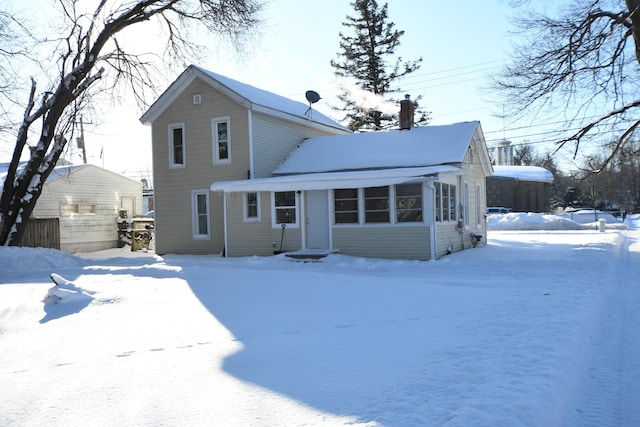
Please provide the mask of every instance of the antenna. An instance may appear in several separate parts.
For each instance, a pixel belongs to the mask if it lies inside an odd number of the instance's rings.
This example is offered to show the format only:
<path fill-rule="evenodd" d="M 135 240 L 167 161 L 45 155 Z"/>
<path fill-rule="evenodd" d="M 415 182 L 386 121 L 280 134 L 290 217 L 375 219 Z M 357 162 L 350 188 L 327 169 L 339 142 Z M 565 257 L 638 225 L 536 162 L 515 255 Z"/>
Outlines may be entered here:
<path fill-rule="evenodd" d="M 320 95 L 317 92 L 310 90 L 305 93 L 306 98 L 309 103 L 309 107 L 305 113 L 305 117 L 306 116 L 311 119 L 312 117 L 312 104 L 316 103 L 321 99 Z"/>

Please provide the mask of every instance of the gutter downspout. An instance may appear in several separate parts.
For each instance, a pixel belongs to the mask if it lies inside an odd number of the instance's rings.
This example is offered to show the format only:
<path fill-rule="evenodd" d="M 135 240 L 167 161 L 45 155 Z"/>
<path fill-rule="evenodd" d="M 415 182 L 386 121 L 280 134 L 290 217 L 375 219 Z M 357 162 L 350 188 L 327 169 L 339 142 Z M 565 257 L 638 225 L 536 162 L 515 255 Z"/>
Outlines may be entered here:
<path fill-rule="evenodd" d="M 306 215 L 305 196 L 304 198 L 305 192 L 301 190 L 299 190 L 295 193 L 298 198 L 298 202 L 300 205 L 300 228 L 301 246 L 300 246 L 302 250 L 306 250 Z"/>
<path fill-rule="evenodd" d="M 252 114 L 251 109 L 247 110 L 248 114 L 247 119 L 248 128 L 249 148 L 249 179 L 254 179 L 254 156 L 253 141 L 252 118 Z"/>
<path fill-rule="evenodd" d="M 228 257 L 229 251 L 228 243 L 227 222 L 227 204 L 229 201 L 230 195 L 225 192 L 222 193 L 223 199 L 223 230 L 224 238 L 223 257 Z"/>
<path fill-rule="evenodd" d="M 431 191 L 431 199 L 430 232 L 430 241 L 431 253 L 430 260 L 436 260 L 436 232 L 435 209 L 435 196 L 436 192 L 435 191 L 434 181 L 429 181 L 428 186 Z"/>

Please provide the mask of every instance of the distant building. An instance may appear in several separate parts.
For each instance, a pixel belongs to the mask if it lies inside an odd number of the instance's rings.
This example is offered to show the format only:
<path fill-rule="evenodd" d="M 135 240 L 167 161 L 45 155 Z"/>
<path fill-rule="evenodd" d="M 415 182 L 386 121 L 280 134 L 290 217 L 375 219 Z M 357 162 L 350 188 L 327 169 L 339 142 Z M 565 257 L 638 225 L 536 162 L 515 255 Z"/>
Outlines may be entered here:
<path fill-rule="evenodd" d="M 514 166 L 513 146 L 510 141 L 501 141 L 496 147 L 496 163 L 492 176 L 487 177 L 486 187 L 487 191 L 487 206 L 498 206 L 508 208 L 515 212 L 546 212 L 550 210 L 551 186 L 554 178 L 552 173 L 543 167 L 535 166 Z"/>

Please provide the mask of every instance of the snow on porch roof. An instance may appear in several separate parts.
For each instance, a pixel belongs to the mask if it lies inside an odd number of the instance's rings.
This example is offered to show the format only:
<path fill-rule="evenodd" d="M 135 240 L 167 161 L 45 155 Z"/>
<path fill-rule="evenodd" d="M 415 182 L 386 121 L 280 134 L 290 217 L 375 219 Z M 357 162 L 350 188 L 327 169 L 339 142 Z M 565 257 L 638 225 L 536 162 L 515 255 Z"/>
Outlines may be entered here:
<path fill-rule="evenodd" d="M 313 190 L 320 190 L 344 188 L 350 188 L 371 187 L 397 184 L 419 179 L 434 178 L 440 173 L 449 174 L 461 173 L 461 169 L 453 166 L 441 165 L 436 166 L 413 168 L 402 168 L 345 172 L 321 173 L 282 176 L 267 178 L 214 182 L 210 187 L 210 191 L 220 191 L 228 193 L 239 192 L 282 191 Z"/>
<path fill-rule="evenodd" d="M 277 175 L 388 168 L 419 167 L 461 163 L 464 159 L 467 150 L 476 130 L 480 124 L 476 120 L 447 125 L 414 127 L 409 130 L 395 130 L 383 132 L 370 132 L 342 135 L 313 137 L 306 140 L 279 166 L 272 172 Z"/>

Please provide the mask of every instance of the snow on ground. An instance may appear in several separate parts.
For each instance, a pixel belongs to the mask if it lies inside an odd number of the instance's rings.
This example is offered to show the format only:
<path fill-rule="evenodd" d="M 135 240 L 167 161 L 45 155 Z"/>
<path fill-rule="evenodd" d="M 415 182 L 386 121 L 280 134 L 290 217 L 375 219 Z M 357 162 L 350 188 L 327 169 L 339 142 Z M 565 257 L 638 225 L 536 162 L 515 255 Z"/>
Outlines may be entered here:
<path fill-rule="evenodd" d="M 624 224 L 612 223 L 601 233 L 589 222 L 584 230 L 559 227 L 558 218 L 529 214 L 490 215 L 487 245 L 428 262 L 371 259 L 334 255 L 317 262 L 297 262 L 282 256 L 227 259 L 213 256 L 164 256 L 118 249 L 76 256 L 53 250 L 0 247 L 0 426 L 118 425 L 123 426 L 354 426 L 631 426 L 640 421 L 640 326 L 638 277 L 640 272 L 640 216 L 629 216 Z M 55 271 L 67 288 L 56 305 L 42 303 L 54 285 L 48 276 Z"/>

